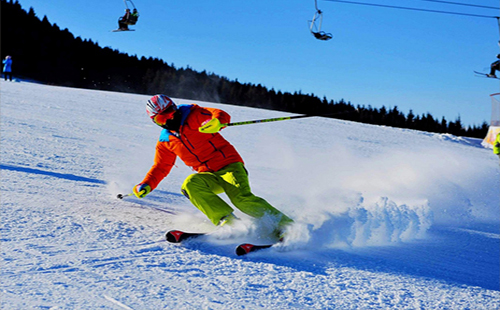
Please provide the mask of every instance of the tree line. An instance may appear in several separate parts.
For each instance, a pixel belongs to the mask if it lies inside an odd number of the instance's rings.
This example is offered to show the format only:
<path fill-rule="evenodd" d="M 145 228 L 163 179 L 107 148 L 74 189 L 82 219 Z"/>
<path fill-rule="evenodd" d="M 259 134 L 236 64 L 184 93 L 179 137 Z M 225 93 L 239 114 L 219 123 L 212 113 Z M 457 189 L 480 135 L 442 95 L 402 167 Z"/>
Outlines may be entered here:
<path fill-rule="evenodd" d="M 327 115 L 331 117 L 365 123 L 418 130 L 423 131 L 481 138 L 485 136 L 489 127 L 487 123 L 464 127 L 459 116 L 455 121 L 435 118 L 430 114 L 415 115 L 411 110 L 406 115 L 398 110 L 397 106 L 389 109 L 385 107 L 357 106 L 342 99 L 335 101 L 309 94 L 284 92 L 271 89 L 259 84 L 244 83 L 204 71 L 199 72 L 189 67 L 179 68 L 160 59 L 141 57 L 120 52 L 107 47 L 101 47 L 94 41 L 74 36 L 68 29 L 60 29 L 55 23 L 51 24 L 46 15 L 41 19 L 37 17 L 32 7 L 27 11 L 23 9 L 17 0 L 1 0 L 1 14 L 2 60 L 7 55 L 12 55 L 14 61 L 13 72 L 15 76 L 54 85 L 145 94 L 163 93 L 173 97 L 261 108 L 295 113 L 315 115 Z"/>

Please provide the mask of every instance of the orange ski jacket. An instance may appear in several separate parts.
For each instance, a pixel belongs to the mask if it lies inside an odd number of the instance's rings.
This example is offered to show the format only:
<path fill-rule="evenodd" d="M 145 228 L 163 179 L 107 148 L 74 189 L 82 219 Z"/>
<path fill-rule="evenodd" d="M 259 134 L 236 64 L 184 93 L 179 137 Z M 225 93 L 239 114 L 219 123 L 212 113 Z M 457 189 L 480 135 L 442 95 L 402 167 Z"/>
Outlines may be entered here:
<path fill-rule="evenodd" d="M 219 109 L 203 107 L 193 104 L 189 105 L 179 105 L 178 108 L 181 113 L 181 124 L 178 133 L 165 129 L 161 133 L 159 140 L 156 146 L 156 151 L 153 165 L 142 182 L 148 184 L 152 190 L 156 188 L 161 181 L 169 174 L 178 156 L 187 166 L 191 167 L 198 172 L 215 172 L 230 164 L 243 161 L 241 157 L 234 147 L 218 133 L 212 134 L 200 133 L 199 128 L 202 123 L 213 118 L 218 118 L 222 124 L 230 122 L 230 115 Z"/>

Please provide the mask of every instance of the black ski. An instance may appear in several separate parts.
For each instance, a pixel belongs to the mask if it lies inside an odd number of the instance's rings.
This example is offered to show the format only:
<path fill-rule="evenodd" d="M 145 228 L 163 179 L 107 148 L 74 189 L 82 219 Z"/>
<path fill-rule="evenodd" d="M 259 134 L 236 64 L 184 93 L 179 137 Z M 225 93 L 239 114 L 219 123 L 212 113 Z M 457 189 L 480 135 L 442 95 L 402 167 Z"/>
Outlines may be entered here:
<path fill-rule="evenodd" d="M 196 238 L 207 235 L 207 233 L 190 233 L 178 230 L 171 230 L 166 233 L 166 240 L 171 243 L 180 243 L 186 240 Z M 245 255 L 249 253 L 258 251 L 264 249 L 269 248 L 282 241 L 282 240 L 271 244 L 259 245 L 247 243 L 241 244 L 236 247 L 236 254 L 239 256 Z"/>
<path fill-rule="evenodd" d="M 485 77 L 487 78 L 500 79 L 499 77 L 493 76 L 489 76 L 488 74 L 476 71 L 474 71 L 475 74 L 479 76 Z"/>
<path fill-rule="evenodd" d="M 206 233 L 191 233 L 185 232 L 178 230 L 171 230 L 166 233 L 166 239 L 168 242 L 175 243 L 179 243 L 188 239 L 196 238 L 202 236 L 206 235 Z"/>
<path fill-rule="evenodd" d="M 275 244 L 258 245 L 246 243 L 247 244 L 241 244 L 236 247 L 236 254 L 239 256 L 245 255 L 249 253 L 258 251 L 264 249 L 272 247 Z"/>

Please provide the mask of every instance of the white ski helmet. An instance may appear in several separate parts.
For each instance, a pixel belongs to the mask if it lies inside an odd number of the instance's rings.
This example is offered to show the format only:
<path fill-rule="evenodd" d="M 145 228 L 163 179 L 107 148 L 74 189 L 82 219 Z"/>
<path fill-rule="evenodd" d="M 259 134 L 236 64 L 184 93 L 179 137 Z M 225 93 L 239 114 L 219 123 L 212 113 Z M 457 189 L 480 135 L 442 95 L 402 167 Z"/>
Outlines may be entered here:
<path fill-rule="evenodd" d="M 173 113 L 177 110 L 177 106 L 175 104 L 170 98 L 165 95 L 159 94 L 161 95 L 156 95 L 149 99 L 146 105 L 146 109 L 147 113 L 152 120 L 155 116 L 164 112 L 168 110 L 172 110 Z"/>

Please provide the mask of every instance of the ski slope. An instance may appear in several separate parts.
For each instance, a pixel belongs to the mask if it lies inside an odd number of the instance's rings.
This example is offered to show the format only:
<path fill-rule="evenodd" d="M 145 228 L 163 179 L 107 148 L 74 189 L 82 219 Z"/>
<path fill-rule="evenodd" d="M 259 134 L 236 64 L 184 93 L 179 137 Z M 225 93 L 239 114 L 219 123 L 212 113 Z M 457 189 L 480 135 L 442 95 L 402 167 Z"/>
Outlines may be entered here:
<path fill-rule="evenodd" d="M 491 150 L 480 147 L 480 140 L 371 125 L 318 117 L 226 128 L 221 132 L 241 153 L 248 168 L 253 191 L 296 220 L 285 244 L 242 257 L 233 254 L 237 242 L 264 240 L 258 232 L 267 230 L 266 219 L 254 221 L 240 214 L 242 221 L 235 227 L 217 231 L 205 240 L 176 245 L 163 241 L 166 230 L 212 231 L 213 227 L 180 193 L 180 184 L 192 171 L 179 160 L 172 172 L 155 191 L 142 200 L 132 197 L 116 200 L 117 193 L 128 194 L 150 168 L 160 130 L 145 114 L 145 102 L 150 96 L 49 86 L 34 83 L 0 81 L 1 117 L 1 309 L 500 309 L 500 164 Z M 199 104 L 224 109 L 237 121 L 284 116 L 288 113 L 211 103 L 195 102 Z M 177 99 L 177 103 L 189 103 L 193 101 Z"/>

